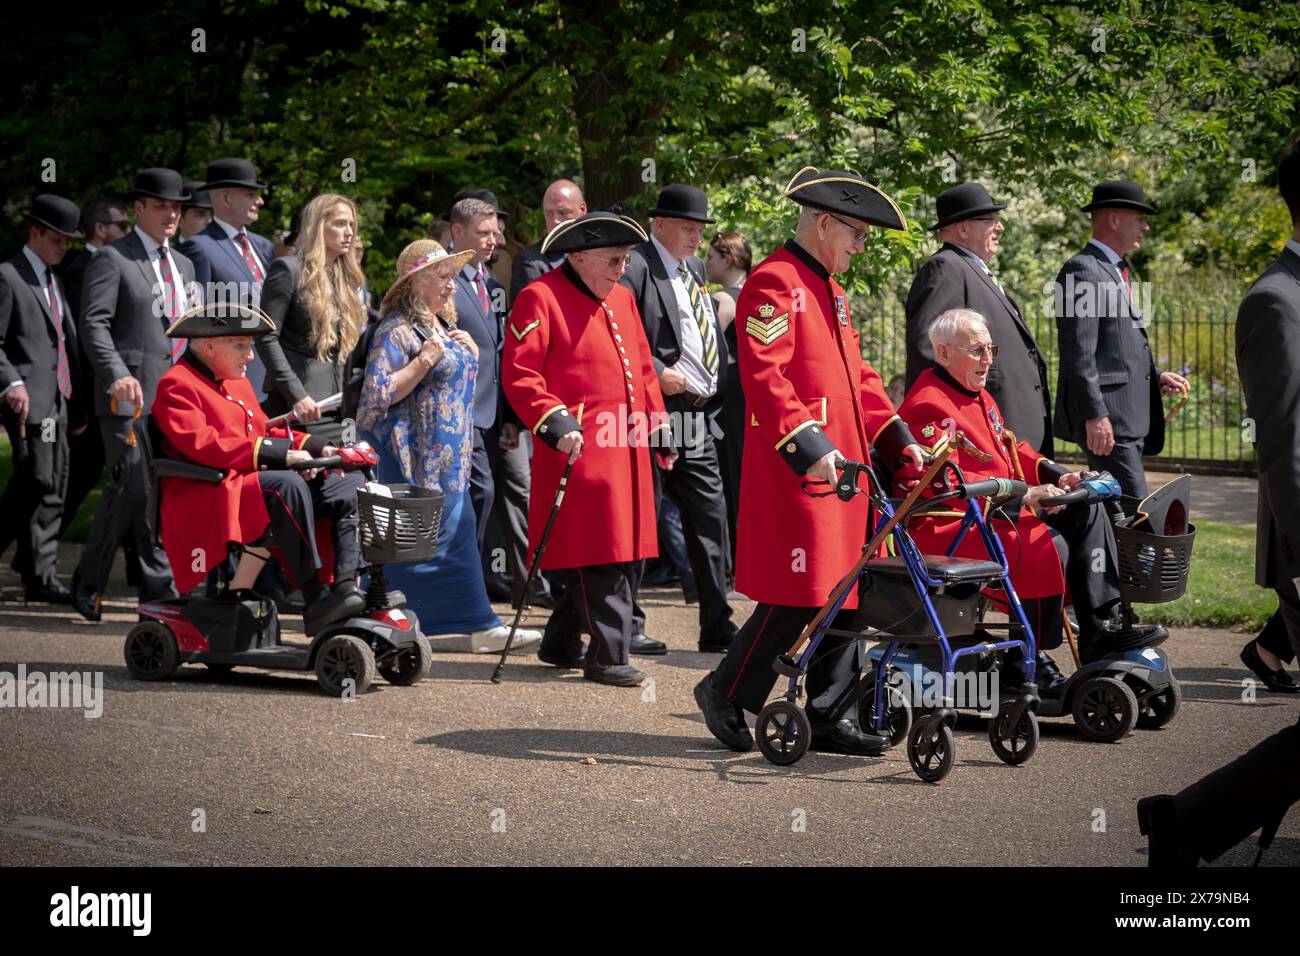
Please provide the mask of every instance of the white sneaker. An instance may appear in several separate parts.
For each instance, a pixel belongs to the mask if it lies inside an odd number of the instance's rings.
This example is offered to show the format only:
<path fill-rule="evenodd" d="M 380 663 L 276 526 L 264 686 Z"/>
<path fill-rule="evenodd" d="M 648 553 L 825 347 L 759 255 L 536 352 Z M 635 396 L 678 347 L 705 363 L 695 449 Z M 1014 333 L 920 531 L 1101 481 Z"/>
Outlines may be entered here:
<path fill-rule="evenodd" d="M 468 650 L 472 653 L 500 653 L 505 646 L 511 629 L 503 624 L 496 627 L 473 633 Z M 510 649 L 510 654 L 520 654 L 533 652 L 541 644 L 542 632 L 532 629 L 518 628 Z"/>

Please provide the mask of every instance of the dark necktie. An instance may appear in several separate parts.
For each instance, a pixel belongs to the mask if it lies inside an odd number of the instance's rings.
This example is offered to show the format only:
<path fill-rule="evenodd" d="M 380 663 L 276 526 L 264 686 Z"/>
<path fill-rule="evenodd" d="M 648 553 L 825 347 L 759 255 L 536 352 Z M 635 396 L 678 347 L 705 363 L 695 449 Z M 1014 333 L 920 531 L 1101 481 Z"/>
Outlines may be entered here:
<path fill-rule="evenodd" d="M 264 278 L 263 274 L 252 251 L 249 239 L 245 230 L 240 230 L 236 235 L 236 240 L 241 250 L 243 258 L 251 273 L 255 283 L 261 283 Z"/>
<path fill-rule="evenodd" d="M 485 315 L 492 316 L 492 311 L 486 285 L 484 268 L 481 264 L 476 271 L 475 280 L 475 284 L 477 296 Z"/>
<path fill-rule="evenodd" d="M 678 274 L 686 288 L 702 344 L 704 365 L 711 375 L 717 375 L 717 361 L 718 357 L 715 332 L 712 320 L 704 305 L 701 290 L 694 277 L 683 262 L 679 267 Z"/>
<path fill-rule="evenodd" d="M 46 273 L 46 286 L 49 304 L 50 321 L 56 333 L 57 345 L 57 355 L 56 378 L 59 391 L 65 401 L 71 397 L 72 391 L 62 315 L 53 275 L 48 267 Z"/>

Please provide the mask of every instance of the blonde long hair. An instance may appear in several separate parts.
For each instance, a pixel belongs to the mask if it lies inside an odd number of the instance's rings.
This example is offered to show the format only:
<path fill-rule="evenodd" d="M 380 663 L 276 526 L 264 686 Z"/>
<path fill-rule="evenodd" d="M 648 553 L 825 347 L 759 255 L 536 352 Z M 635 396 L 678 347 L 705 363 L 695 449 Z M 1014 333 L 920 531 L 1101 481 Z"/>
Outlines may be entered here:
<path fill-rule="evenodd" d="M 304 206 L 295 245 L 302 267 L 299 291 L 304 297 L 310 324 L 309 340 L 319 361 L 331 361 L 330 355 L 337 348 L 333 362 L 344 362 L 357 342 L 366 321 L 366 313 L 357 290 L 364 284 L 364 274 L 352 254 L 346 253 L 338 256 L 328 265 L 324 237 L 324 225 L 331 208 L 344 203 L 351 210 L 355 220 L 357 216 L 356 203 L 342 194 L 326 193 L 314 197 Z"/>

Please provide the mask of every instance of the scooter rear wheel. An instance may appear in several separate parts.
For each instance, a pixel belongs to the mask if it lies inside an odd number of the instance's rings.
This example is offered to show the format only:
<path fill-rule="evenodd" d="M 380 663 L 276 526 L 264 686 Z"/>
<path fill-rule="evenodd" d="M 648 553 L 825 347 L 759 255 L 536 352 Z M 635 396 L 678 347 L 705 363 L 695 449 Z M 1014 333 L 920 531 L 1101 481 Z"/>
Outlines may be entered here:
<path fill-rule="evenodd" d="M 174 635 L 163 623 L 146 619 L 135 625 L 128 634 L 124 643 L 124 656 L 126 665 L 132 676 L 139 680 L 154 681 L 163 680 L 171 676 L 179 666 L 179 649 Z"/>
<path fill-rule="evenodd" d="M 1138 706 L 1135 694 L 1124 682 L 1114 677 L 1102 676 L 1088 679 L 1078 689 L 1074 697 L 1073 717 L 1077 727 L 1089 739 L 1100 742 L 1115 742 L 1132 732 L 1138 718 Z"/>

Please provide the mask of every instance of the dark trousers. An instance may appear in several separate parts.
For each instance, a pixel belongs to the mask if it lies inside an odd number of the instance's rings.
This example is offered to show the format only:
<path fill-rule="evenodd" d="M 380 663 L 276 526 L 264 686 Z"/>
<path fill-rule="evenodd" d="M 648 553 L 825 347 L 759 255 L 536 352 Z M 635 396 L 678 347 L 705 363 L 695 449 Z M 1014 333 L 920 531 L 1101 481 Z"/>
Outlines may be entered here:
<path fill-rule="evenodd" d="M 69 476 L 58 537 L 64 537 L 86 497 L 98 482 L 104 471 L 105 459 L 103 439 L 96 421 L 92 418 L 88 426 L 78 435 L 69 437 Z"/>
<path fill-rule="evenodd" d="M 738 707 L 756 714 L 766 702 L 779 675 L 771 667 L 777 657 L 789 651 L 804 628 L 816 615 L 818 608 L 781 606 L 760 603 L 733 640 L 723 660 L 711 676 L 712 685 Z M 838 720 L 848 715 L 857 704 L 860 646 L 859 641 L 827 634 L 820 643 L 809 665 L 805 685 L 808 715 L 811 721 Z M 833 623 L 837 629 L 853 630 L 857 612 L 842 610 Z"/>
<path fill-rule="evenodd" d="M 487 548 L 484 553 L 485 579 L 505 588 L 499 557 L 503 555 L 505 567 L 510 573 L 512 602 L 517 603 L 522 595 L 530 558 L 528 551 L 528 514 L 531 467 L 529 439 L 521 435 L 518 446 L 513 449 L 500 449 L 494 470 L 495 502 L 486 537 Z M 531 597 L 549 596 L 550 589 L 545 577 L 539 572 L 534 578 Z"/>
<path fill-rule="evenodd" d="M 1212 861 L 1259 829 L 1274 830 L 1288 811 L 1300 798 L 1300 722 L 1270 736 L 1239 757 L 1176 794 L 1174 798 L 1175 815 L 1181 842 L 1194 848 L 1201 860 Z"/>
<path fill-rule="evenodd" d="M 1065 574 L 1066 582 L 1084 639 L 1099 631 L 1102 622 L 1113 616 L 1115 605 L 1119 602 L 1118 573 L 1116 562 L 1116 547 L 1112 523 L 1102 504 L 1095 504 L 1089 507 L 1073 506 L 1045 515 L 1044 520 L 1050 527 Z M 1061 638 L 1057 632 L 1054 643 L 1049 643 L 1051 636 L 1039 643 L 1047 648 L 1058 646 Z M 1015 548 L 1003 539 L 1010 561 L 1015 561 Z M 1056 614 L 1058 628 L 1060 615 Z"/>
<path fill-rule="evenodd" d="M 26 438 L 21 438 L 16 418 L 7 410 L 4 418 L 13 454 L 13 472 L 0 500 L 0 552 L 6 550 L 11 542 L 18 542 L 13 564 L 27 588 L 55 581 L 57 565 L 57 546 L 69 473 L 68 442 L 66 409 L 60 397 L 56 398 L 57 408 L 48 425 L 38 420 L 28 420 L 26 427 Z"/>
<path fill-rule="evenodd" d="M 118 546 L 128 540 L 132 542 L 140 564 L 139 596 L 142 601 L 166 599 L 176 595 L 170 567 L 163 549 L 154 546 L 146 520 L 145 475 L 139 449 L 125 443 L 133 428 L 130 417 L 105 415 L 99 419 L 108 472 L 108 478 L 77 570 L 84 586 L 102 594 L 107 583 Z"/>
<path fill-rule="evenodd" d="M 692 442 L 691 447 L 678 446 L 679 457 L 671 470 L 665 471 L 654 466 L 656 507 L 658 513 L 660 497 L 665 494 L 671 497 L 681 513 L 686 546 L 699 596 L 700 640 L 705 641 L 727 636 L 732 632 L 731 610 L 727 600 L 726 574 L 727 518 L 716 444 L 710 430 L 709 416 L 675 395 L 667 400 L 668 411 L 679 420 L 692 422 L 689 431 L 683 427 L 683 434 Z M 644 633 L 644 614 L 638 605 L 635 611 L 637 633 Z"/>
<path fill-rule="evenodd" d="M 631 637 L 633 600 L 639 580 L 641 562 L 623 562 L 563 570 L 565 588 L 548 620 L 540 649 L 547 654 L 567 658 L 577 657 L 581 649 L 581 634 L 584 630 L 593 637 L 585 655 L 588 664 L 616 665 L 627 664 Z"/>
<path fill-rule="evenodd" d="M 334 554 L 334 582 L 355 581 L 360 562 L 356 492 L 365 481 L 359 473 L 319 474 L 309 482 L 293 470 L 268 470 L 259 473 L 259 480 L 270 518 L 270 529 L 276 546 L 282 553 L 285 565 L 307 597 L 322 565 L 316 544 L 315 519 L 322 516 L 330 519 Z"/>
<path fill-rule="evenodd" d="M 470 486 L 470 496 L 475 512 L 477 545 L 480 556 L 486 556 L 485 538 L 495 498 L 495 487 L 494 474 L 500 453 L 497 428 L 482 429 L 475 427 L 473 431 L 473 445 L 471 455 Z"/>
<path fill-rule="evenodd" d="M 1278 590 L 1279 606 L 1258 636 L 1258 646 L 1268 650 L 1286 664 L 1292 663 L 1300 653 L 1300 601 L 1297 597 L 1296 589 L 1292 587 L 1286 591 Z"/>
<path fill-rule="evenodd" d="M 1090 469 L 1109 471 L 1119 483 L 1123 494 L 1140 499 L 1146 498 L 1148 490 L 1141 454 L 1143 439 L 1116 439 L 1112 452 L 1105 456 L 1095 455 L 1084 446 Z"/>

